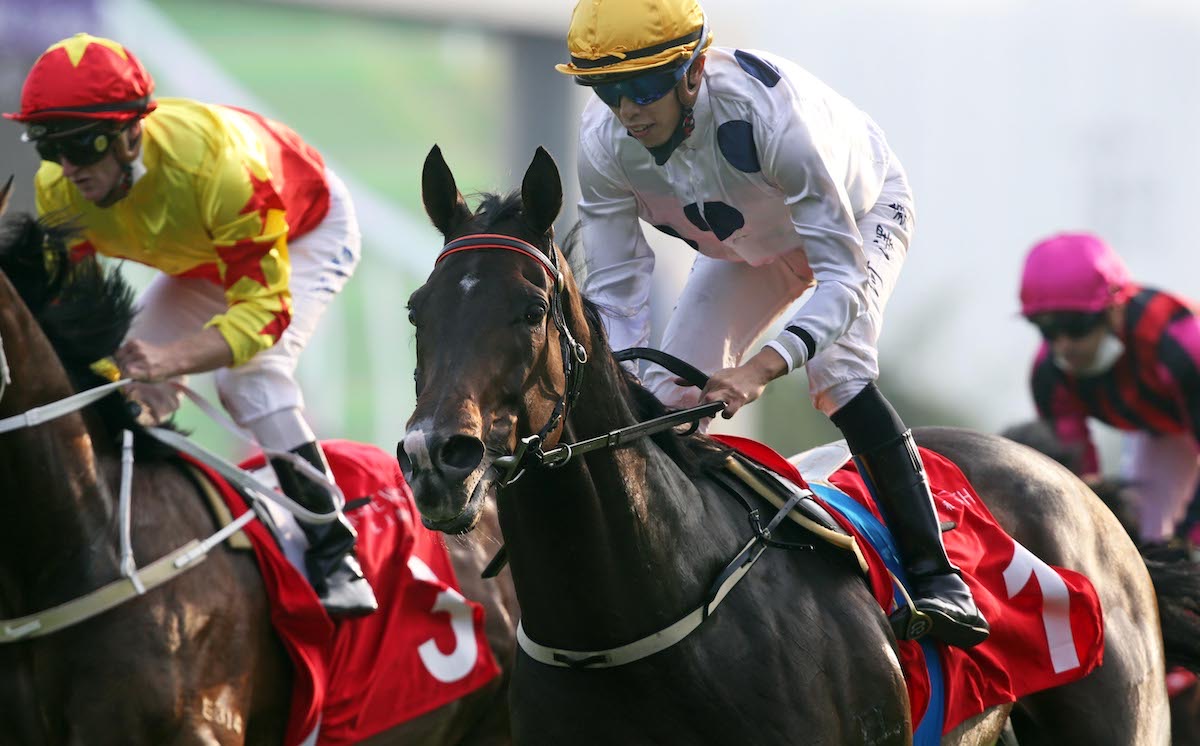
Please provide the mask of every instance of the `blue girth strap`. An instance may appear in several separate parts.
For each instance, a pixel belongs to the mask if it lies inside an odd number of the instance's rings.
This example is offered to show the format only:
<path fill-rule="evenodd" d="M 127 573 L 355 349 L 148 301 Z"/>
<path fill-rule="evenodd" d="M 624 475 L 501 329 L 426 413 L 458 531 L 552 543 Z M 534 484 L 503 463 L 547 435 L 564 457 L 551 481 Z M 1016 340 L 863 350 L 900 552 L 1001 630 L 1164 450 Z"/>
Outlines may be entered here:
<path fill-rule="evenodd" d="M 903 584 L 907 585 L 907 578 L 901 562 L 894 538 L 887 527 L 882 523 L 865 507 L 843 492 L 827 484 L 813 482 L 808 485 L 829 507 L 838 511 L 869 541 L 881 557 L 887 567 Z M 914 728 L 914 746 L 939 746 L 944 725 L 945 715 L 945 684 L 939 656 L 934 644 L 926 637 L 918 641 L 923 651 L 930 684 L 930 701 L 922 719 Z M 906 603 L 899 592 L 895 591 L 895 600 L 898 605 Z"/>

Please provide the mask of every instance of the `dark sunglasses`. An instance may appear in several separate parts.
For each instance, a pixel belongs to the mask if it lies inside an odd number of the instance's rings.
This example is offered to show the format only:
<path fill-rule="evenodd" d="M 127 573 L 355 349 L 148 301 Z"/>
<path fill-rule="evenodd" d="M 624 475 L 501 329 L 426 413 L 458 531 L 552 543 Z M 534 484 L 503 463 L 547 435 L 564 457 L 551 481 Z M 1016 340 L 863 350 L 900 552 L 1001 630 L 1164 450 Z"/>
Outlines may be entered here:
<path fill-rule="evenodd" d="M 653 71 L 617 82 L 603 83 L 596 83 L 591 86 L 596 95 L 609 107 L 619 107 L 622 98 L 628 98 L 638 106 L 645 106 L 661 99 L 675 87 L 685 74 L 689 65 L 681 65 L 673 70 Z"/>
<path fill-rule="evenodd" d="M 110 149 L 117 134 L 103 129 L 93 129 L 82 132 L 54 137 L 44 137 L 35 141 L 36 150 L 43 160 L 59 164 L 64 157 L 73 165 L 84 167 L 100 161 Z"/>
<path fill-rule="evenodd" d="M 669 93 L 685 75 L 704 48 L 709 36 L 709 30 L 706 17 L 702 22 L 699 38 L 691 54 L 687 60 L 673 69 L 657 69 L 612 81 L 606 80 L 609 76 L 582 76 L 576 79 L 579 84 L 591 87 L 599 98 L 609 107 L 618 108 L 622 98 L 628 98 L 637 105 L 644 106 L 659 100 Z"/>
<path fill-rule="evenodd" d="M 1101 312 L 1094 313 L 1076 312 L 1039 315 L 1029 319 L 1037 327 L 1044 340 L 1052 341 L 1064 335 L 1072 339 L 1079 339 L 1086 336 L 1105 323 L 1105 314 Z"/>

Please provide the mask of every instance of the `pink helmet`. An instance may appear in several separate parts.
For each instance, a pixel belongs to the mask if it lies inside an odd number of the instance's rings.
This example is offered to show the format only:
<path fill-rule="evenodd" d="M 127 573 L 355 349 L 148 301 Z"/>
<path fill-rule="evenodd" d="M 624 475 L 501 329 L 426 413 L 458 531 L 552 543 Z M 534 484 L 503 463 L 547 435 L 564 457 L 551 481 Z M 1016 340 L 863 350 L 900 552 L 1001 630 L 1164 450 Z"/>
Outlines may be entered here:
<path fill-rule="evenodd" d="M 1123 261 L 1102 239 L 1088 233 L 1063 233 L 1038 242 L 1029 252 L 1023 270 L 1020 293 L 1023 315 L 1028 316 L 1040 313 L 1065 311 L 1098 312 L 1112 305 L 1124 302 L 1136 292 L 1136 287 Z"/>

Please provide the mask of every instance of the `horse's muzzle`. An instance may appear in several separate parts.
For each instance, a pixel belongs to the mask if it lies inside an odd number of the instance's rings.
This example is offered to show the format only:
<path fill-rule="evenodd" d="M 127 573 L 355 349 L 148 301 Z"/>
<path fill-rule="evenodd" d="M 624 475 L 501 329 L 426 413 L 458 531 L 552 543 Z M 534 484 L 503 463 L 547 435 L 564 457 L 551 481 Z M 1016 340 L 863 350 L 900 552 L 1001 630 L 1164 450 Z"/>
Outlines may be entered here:
<path fill-rule="evenodd" d="M 411 428 L 397 448 L 397 458 L 405 478 L 413 492 L 424 523 L 429 528 L 449 533 L 460 533 L 470 530 L 478 520 L 481 506 L 494 481 L 494 476 L 485 463 L 485 447 L 478 438 L 461 434 L 446 436 L 428 434 L 420 428 Z"/>

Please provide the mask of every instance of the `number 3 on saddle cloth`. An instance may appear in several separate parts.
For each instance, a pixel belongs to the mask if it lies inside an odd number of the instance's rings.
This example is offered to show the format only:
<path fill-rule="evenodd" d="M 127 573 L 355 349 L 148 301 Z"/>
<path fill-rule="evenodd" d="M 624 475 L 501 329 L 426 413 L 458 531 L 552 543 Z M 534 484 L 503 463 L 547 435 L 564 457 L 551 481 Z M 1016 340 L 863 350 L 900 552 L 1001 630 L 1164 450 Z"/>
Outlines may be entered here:
<path fill-rule="evenodd" d="M 938 743 L 941 735 L 994 705 L 1013 702 L 1028 694 L 1083 678 L 1103 661 L 1103 619 L 1098 597 L 1088 578 L 1076 572 L 1046 564 L 1006 534 L 956 465 L 935 452 L 920 448 L 940 520 L 956 526 L 942 537 L 950 560 L 959 567 L 983 615 L 991 621 L 991 634 L 984 643 L 966 650 L 928 640 L 899 642 L 899 655 L 910 697 L 915 744 Z M 903 602 L 887 573 L 888 568 L 903 581 L 903 572 L 892 538 L 869 491 L 852 461 L 843 462 L 826 480 L 806 482 L 792 463 L 759 442 L 731 436 L 714 437 L 794 484 L 808 487 L 842 527 L 856 537 L 869 565 L 869 586 L 886 614 Z"/>
<path fill-rule="evenodd" d="M 271 620 L 294 665 L 292 703 L 284 746 L 308 743 L 319 724 L 318 746 L 353 744 L 468 694 L 491 681 L 500 672 L 484 634 L 484 608 L 462 597 L 442 538 L 422 526 L 412 495 L 394 457 L 371 445 L 336 440 L 321 443 L 336 479 L 349 501 L 368 496 L 369 504 L 346 513 L 358 532 L 356 554 L 379 599 L 380 609 L 365 617 L 331 623 L 311 587 L 260 521 L 252 521 L 244 527 L 256 556 L 271 605 Z M 248 508 L 240 497 L 225 481 L 203 465 L 187 459 L 218 486 L 235 519 Z M 241 465 L 251 471 L 265 466 L 261 455 Z"/>

